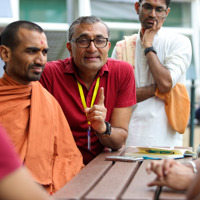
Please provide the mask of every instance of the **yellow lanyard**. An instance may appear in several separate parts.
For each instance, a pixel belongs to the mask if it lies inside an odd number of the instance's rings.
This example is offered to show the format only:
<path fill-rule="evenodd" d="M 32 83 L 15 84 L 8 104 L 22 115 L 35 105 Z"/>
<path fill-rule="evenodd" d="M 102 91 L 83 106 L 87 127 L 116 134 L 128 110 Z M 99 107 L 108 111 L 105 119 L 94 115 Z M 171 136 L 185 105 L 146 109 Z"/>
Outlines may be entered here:
<path fill-rule="evenodd" d="M 92 107 L 95 101 L 98 91 L 99 87 L 100 78 L 99 76 L 96 82 L 92 98 L 91 105 L 90 107 Z M 81 99 L 84 109 L 87 108 L 85 97 L 84 95 L 82 86 L 78 80 L 77 81 L 78 86 Z M 88 124 L 90 124 L 90 121 L 88 121 Z"/>
<path fill-rule="evenodd" d="M 98 77 L 96 82 L 92 98 L 91 102 L 91 106 L 89 107 L 92 107 L 93 106 L 98 92 L 100 80 L 100 77 Z M 87 108 L 85 97 L 84 95 L 82 86 L 78 80 L 77 81 L 78 86 L 81 99 L 83 106 L 84 109 Z M 91 124 L 89 120 L 88 122 L 88 126 L 89 124 L 87 133 L 88 141 L 88 149 L 91 150 L 91 145 L 90 130 L 91 132 L 90 124 Z M 87 113 L 86 116 L 87 118 Z"/>

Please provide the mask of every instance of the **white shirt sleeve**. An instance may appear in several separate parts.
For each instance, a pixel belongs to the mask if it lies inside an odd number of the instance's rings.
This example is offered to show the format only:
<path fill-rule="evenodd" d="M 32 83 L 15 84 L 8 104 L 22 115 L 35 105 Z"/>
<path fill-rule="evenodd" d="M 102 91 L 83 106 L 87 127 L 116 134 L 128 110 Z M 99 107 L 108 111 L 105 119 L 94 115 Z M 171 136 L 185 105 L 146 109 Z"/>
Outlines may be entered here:
<path fill-rule="evenodd" d="M 186 72 L 190 64 L 192 55 L 192 49 L 190 40 L 185 36 L 181 35 L 177 35 L 177 37 L 171 42 L 167 48 L 168 49 L 166 52 L 166 56 L 164 59 L 164 65 L 170 72 L 172 80 L 173 88 L 177 82 L 182 82 L 181 77 L 182 77 L 185 76 L 186 76 Z M 184 80 L 186 78 L 185 77 L 182 79 Z"/>
<path fill-rule="evenodd" d="M 117 59 L 116 48 L 116 46 L 115 46 L 112 53 L 111 58 Z"/>

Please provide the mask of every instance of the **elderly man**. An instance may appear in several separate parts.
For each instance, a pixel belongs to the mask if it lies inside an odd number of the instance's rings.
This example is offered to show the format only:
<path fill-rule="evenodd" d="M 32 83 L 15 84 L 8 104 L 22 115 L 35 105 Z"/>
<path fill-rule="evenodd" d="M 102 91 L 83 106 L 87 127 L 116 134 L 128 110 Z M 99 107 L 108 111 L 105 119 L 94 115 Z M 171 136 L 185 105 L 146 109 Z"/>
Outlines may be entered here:
<path fill-rule="evenodd" d="M 0 55 L 5 64 L 4 68 L 5 72 L 3 76 L 0 80 L 0 122 L 6 129 L 24 165 L 29 169 L 36 181 L 42 185 L 51 193 L 55 192 L 59 189 L 75 175 L 79 172 L 83 165 L 81 154 L 76 145 L 68 124 L 60 106 L 53 96 L 44 89 L 38 81 L 40 78 L 47 59 L 48 43 L 44 31 L 37 25 L 31 22 L 25 21 L 17 21 L 8 25 L 1 34 L 0 43 Z"/>
<path fill-rule="evenodd" d="M 72 57 L 61 60 L 50 62 L 46 65 L 40 81 L 45 88 L 54 95 L 60 104 L 68 121 L 77 145 L 83 156 L 85 165 L 101 152 L 106 147 L 116 150 L 122 147 L 126 141 L 128 128 L 132 107 L 136 102 L 135 87 L 135 83 L 132 66 L 126 62 L 114 60 L 107 57 L 110 46 L 109 38 L 110 32 L 107 26 L 98 18 L 94 16 L 81 17 L 74 21 L 70 27 L 69 32 L 69 40 L 67 47 Z"/>

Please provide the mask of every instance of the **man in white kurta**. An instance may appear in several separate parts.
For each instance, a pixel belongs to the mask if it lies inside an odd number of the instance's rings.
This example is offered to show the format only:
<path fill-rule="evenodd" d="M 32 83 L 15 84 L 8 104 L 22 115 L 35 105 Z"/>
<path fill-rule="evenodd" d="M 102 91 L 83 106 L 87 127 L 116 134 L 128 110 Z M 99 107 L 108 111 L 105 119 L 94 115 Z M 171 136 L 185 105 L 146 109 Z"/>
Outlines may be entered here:
<path fill-rule="evenodd" d="M 144 0 L 135 3 L 135 9 L 139 16 L 141 23 L 141 28 L 137 36 L 135 46 L 135 76 L 137 91 L 137 97 L 138 103 L 134 105 L 129 127 L 128 137 L 126 143 L 127 146 L 168 146 L 172 147 L 177 146 L 182 146 L 182 135 L 173 130 L 168 120 L 165 109 L 165 102 L 154 95 L 157 87 L 162 92 L 167 92 L 177 84 L 175 83 L 185 83 L 186 75 L 186 71 L 190 64 L 192 51 L 190 40 L 185 36 L 168 32 L 163 28 L 161 27 L 165 19 L 164 18 L 160 19 L 156 12 L 157 7 L 163 7 L 165 10 L 165 18 L 168 14 L 170 9 L 166 4 L 163 4 L 163 0 Z M 151 12 L 147 13 L 145 5 L 152 6 Z M 112 57 L 117 58 L 115 47 Z"/>

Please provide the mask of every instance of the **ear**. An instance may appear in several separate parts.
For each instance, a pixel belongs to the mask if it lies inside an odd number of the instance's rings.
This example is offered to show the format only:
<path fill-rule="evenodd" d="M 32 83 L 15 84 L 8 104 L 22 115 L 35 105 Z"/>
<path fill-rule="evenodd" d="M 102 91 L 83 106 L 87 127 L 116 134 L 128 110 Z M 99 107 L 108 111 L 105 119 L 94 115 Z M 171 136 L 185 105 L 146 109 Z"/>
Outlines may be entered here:
<path fill-rule="evenodd" d="M 166 17 L 167 17 L 170 11 L 170 8 L 168 6 L 166 13 Z"/>
<path fill-rule="evenodd" d="M 70 54 L 71 57 L 72 55 L 72 50 L 71 43 L 69 41 L 66 45 L 67 48 Z"/>
<path fill-rule="evenodd" d="M 136 2 L 135 5 L 135 10 L 137 14 L 139 14 L 139 10 L 140 6 L 139 2 Z"/>
<path fill-rule="evenodd" d="M 5 63 L 9 61 L 11 56 L 11 52 L 10 48 L 7 47 L 3 45 L 1 45 L 0 48 L 0 56 L 1 58 Z"/>
<path fill-rule="evenodd" d="M 111 42 L 108 42 L 108 46 L 110 50 L 111 44 Z"/>

